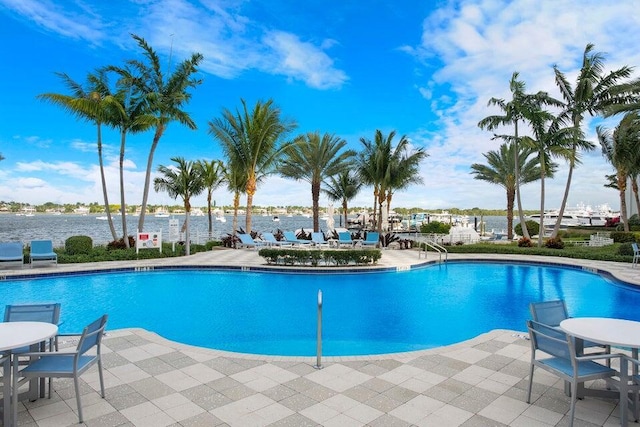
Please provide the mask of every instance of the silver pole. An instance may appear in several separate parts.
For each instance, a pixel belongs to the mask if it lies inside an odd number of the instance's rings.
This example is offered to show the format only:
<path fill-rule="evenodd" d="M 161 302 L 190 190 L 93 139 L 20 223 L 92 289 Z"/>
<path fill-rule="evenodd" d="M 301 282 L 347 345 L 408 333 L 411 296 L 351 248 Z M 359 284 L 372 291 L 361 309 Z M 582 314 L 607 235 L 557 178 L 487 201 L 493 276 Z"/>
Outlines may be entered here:
<path fill-rule="evenodd" d="M 322 296 L 322 292 L 320 289 L 318 292 L 318 310 L 317 333 L 317 357 L 315 369 L 322 369 L 321 359 L 322 357 L 322 303 L 323 305 Z"/>

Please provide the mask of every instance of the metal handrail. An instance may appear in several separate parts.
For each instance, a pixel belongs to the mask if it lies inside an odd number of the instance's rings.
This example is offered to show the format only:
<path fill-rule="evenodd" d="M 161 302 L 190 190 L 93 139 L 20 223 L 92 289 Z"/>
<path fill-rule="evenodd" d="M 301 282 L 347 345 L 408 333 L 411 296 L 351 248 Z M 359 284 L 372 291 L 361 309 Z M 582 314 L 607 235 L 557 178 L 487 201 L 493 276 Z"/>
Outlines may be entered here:
<path fill-rule="evenodd" d="M 448 252 L 446 248 L 435 241 L 422 236 L 417 232 L 415 235 L 415 240 L 420 243 L 424 243 L 427 246 L 435 250 L 439 255 L 439 261 L 442 262 L 442 254 L 444 251 L 445 257 L 445 263 L 448 259 Z M 426 252 L 427 252 L 425 247 L 425 259 L 426 257 Z"/>

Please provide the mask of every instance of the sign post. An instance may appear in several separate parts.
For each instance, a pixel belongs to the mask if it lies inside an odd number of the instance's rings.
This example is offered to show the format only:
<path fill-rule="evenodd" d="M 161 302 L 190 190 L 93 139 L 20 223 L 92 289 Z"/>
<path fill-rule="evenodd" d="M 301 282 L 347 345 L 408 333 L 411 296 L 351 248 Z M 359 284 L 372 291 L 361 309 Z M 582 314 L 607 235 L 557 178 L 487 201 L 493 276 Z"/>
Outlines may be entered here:
<path fill-rule="evenodd" d="M 175 252 L 175 243 L 179 241 L 180 238 L 179 221 L 178 219 L 170 219 L 169 222 L 169 241 L 172 242 L 172 251 Z"/>

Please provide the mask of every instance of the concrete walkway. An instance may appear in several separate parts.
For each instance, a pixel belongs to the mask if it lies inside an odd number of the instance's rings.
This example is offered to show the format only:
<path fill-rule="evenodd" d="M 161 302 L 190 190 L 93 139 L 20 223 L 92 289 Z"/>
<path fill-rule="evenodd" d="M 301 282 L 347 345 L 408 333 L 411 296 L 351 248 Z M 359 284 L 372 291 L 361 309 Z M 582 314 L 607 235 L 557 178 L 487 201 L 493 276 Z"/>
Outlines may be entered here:
<path fill-rule="evenodd" d="M 561 381 L 541 371 L 536 371 L 532 404 L 525 403 L 531 345 L 522 332 L 497 330 L 462 343 L 431 350 L 378 356 L 324 358 L 322 370 L 315 369 L 316 358 L 254 356 L 203 349 L 169 341 L 149 331 L 130 329 L 109 332 L 104 341 L 106 399 L 100 399 L 98 377 L 95 369 L 83 375 L 81 389 L 86 426 L 342 426 L 567 426 L 568 398 L 563 394 Z M 263 266 L 263 261 L 254 250 L 216 250 L 176 259 L 34 268 L 32 272 L 45 273 L 123 267 L 151 267 L 159 265 L 216 265 Z M 54 393 L 51 399 L 19 403 L 19 426 L 63 426 L 77 424 L 75 397 L 71 380 L 54 380 Z M 449 259 L 471 259 L 524 260 L 578 265 L 587 269 L 605 270 L 627 282 L 640 284 L 640 270 L 625 264 L 552 258 L 484 255 L 449 255 Z M 575 426 L 619 426 L 616 401 L 587 398 L 578 402 Z M 425 261 L 415 251 L 384 251 L 379 266 L 405 268 Z M 13 276 L 18 272 L 5 270 L 0 275 Z M 600 388 L 602 384 L 596 383 L 589 386 Z"/>

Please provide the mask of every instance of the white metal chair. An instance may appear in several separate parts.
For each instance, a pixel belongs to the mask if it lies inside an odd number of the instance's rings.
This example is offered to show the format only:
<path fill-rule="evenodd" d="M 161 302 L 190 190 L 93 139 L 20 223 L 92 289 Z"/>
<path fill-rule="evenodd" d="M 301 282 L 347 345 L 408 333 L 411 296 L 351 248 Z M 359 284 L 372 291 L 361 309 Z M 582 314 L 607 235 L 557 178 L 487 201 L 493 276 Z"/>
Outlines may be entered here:
<path fill-rule="evenodd" d="M 633 242 L 631 245 L 633 249 L 633 254 L 632 267 L 635 267 L 640 259 L 640 249 L 637 243 Z"/>

